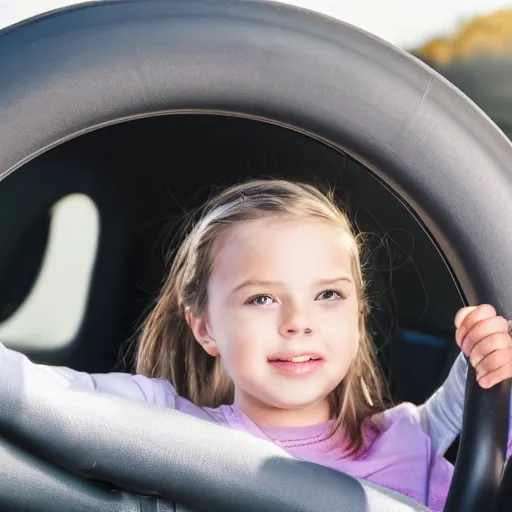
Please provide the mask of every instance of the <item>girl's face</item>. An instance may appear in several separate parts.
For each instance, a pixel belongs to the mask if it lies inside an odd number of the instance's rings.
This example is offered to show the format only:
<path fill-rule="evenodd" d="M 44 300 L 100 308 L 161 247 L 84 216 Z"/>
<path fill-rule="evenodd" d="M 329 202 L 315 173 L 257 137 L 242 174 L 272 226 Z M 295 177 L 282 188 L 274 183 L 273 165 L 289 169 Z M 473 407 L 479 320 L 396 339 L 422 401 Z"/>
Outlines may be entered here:
<path fill-rule="evenodd" d="M 329 223 L 313 220 L 262 220 L 240 225 L 230 230 L 217 249 L 209 285 L 207 310 L 201 318 L 188 319 L 196 337 L 210 355 L 220 355 L 224 367 L 235 384 L 235 405 L 260 425 L 300 426 L 329 420 L 328 396 L 344 378 L 357 352 L 359 336 L 359 306 L 346 242 L 348 235 Z"/>

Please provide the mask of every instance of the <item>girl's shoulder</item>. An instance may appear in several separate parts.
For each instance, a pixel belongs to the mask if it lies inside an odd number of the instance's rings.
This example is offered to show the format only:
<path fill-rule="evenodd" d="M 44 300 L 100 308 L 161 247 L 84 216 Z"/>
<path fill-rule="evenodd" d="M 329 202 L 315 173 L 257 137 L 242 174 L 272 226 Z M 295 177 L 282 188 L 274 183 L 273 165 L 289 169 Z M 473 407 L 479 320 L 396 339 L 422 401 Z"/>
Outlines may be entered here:
<path fill-rule="evenodd" d="M 420 420 L 419 409 L 417 406 L 412 403 L 408 402 L 403 402 L 399 404 L 387 409 L 380 414 L 389 421 L 401 420 L 405 420 L 414 423 L 419 423 Z"/>
<path fill-rule="evenodd" d="M 109 384 L 113 384 L 118 388 L 124 379 L 131 380 L 131 385 L 136 385 L 140 394 L 144 397 L 144 401 L 149 402 L 161 407 L 170 408 L 191 416 L 208 421 L 220 424 L 229 424 L 226 412 L 229 408 L 225 406 L 215 408 L 205 407 L 197 405 L 190 400 L 178 394 L 176 390 L 170 382 L 164 378 L 151 378 L 139 374 L 133 375 L 117 374 L 117 379 L 113 378 L 114 374 L 107 374 L 106 382 L 102 383 L 101 378 L 99 383 L 105 392 L 113 391 L 105 389 Z"/>
<path fill-rule="evenodd" d="M 376 426 L 381 434 L 389 432 L 402 432 L 421 437 L 427 437 L 422 426 L 420 411 L 416 405 L 408 402 L 403 402 L 380 413 L 372 417 L 372 421 Z"/>
<path fill-rule="evenodd" d="M 371 422 L 367 423 L 364 429 L 364 446 L 358 457 L 363 459 L 389 457 L 399 460 L 409 460 L 411 457 L 427 467 L 430 459 L 432 445 L 430 439 L 421 426 L 418 407 L 411 403 L 402 403 L 372 417 Z"/>

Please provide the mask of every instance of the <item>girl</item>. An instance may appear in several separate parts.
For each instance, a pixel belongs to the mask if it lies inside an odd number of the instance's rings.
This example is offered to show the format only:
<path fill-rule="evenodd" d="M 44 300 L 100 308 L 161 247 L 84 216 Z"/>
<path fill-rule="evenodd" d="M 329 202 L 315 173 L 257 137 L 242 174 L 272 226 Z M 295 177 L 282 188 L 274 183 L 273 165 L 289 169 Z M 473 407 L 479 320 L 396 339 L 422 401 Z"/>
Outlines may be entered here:
<path fill-rule="evenodd" d="M 48 392 L 43 383 L 51 379 L 57 385 L 75 390 L 112 394 L 152 403 L 224 425 L 276 443 L 293 455 L 379 484 L 410 496 L 434 510 L 442 510 L 454 468 L 441 456 L 460 429 L 464 395 L 465 361 L 460 356 L 445 385 L 422 409 L 406 403 L 386 410 L 383 388 L 366 322 L 368 314 L 359 248 L 346 216 L 325 196 L 311 186 L 283 181 L 253 181 L 231 187 L 205 204 L 199 221 L 191 227 L 174 259 L 172 267 L 155 306 L 143 326 L 137 354 L 137 374 L 90 375 L 67 369 L 33 365 L 23 356 L 0 345 L 0 394 L 40 380 L 41 392 L 34 386 L 31 399 Z M 476 369 L 481 386 L 489 387 L 512 375 L 511 345 L 506 322 L 489 306 L 462 309 L 457 316 L 457 341 Z"/>

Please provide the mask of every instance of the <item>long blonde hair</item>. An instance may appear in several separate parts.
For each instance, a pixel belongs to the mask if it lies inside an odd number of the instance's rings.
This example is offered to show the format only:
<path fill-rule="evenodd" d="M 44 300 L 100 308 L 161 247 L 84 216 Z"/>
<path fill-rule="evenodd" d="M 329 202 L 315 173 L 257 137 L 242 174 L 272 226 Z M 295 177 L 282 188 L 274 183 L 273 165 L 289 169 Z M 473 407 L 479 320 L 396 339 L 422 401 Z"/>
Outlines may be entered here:
<path fill-rule="evenodd" d="M 183 242 L 175 254 L 170 270 L 153 309 L 143 324 L 138 346 L 136 372 L 150 377 L 168 379 L 180 395 L 201 406 L 214 407 L 232 403 L 234 394 L 233 383 L 222 368 L 220 358 L 210 357 L 195 339 L 185 319 L 186 310 L 197 316 L 205 310 L 207 303 L 207 287 L 212 268 L 214 246 L 219 237 L 235 224 L 271 217 L 313 218 L 332 223 L 348 236 L 352 267 L 360 309 L 359 329 L 360 335 L 358 352 L 345 378 L 330 395 L 330 404 L 335 427 L 343 426 L 349 440 L 349 453 L 356 453 L 364 443 L 363 429 L 372 416 L 385 408 L 383 380 L 377 364 L 372 341 L 367 329 L 368 310 L 358 244 L 347 217 L 337 206 L 331 195 L 325 195 L 313 186 L 281 180 L 252 180 L 226 189 L 208 201 L 199 212 L 199 219 L 185 230 Z"/>

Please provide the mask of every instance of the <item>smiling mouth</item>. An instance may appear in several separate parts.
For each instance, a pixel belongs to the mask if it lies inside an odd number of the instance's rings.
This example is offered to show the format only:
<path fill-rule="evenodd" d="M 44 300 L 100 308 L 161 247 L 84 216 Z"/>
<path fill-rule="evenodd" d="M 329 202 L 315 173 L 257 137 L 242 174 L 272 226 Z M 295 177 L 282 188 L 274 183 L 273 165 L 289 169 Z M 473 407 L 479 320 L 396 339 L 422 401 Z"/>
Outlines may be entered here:
<path fill-rule="evenodd" d="M 320 360 L 320 358 L 312 356 L 304 355 L 300 355 L 302 356 L 295 356 L 291 358 L 288 359 L 278 358 L 269 359 L 269 362 L 284 362 L 301 363 L 309 361 L 316 361 Z"/>
<path fill-rule="evenodd" d="M 268 360 L 269 364 L 277 371 L 285 376 L 294 377 L 305 377 L 314 373 L 322 367 L 324 363 L 322 358 L 311 355 L 300 355 L 289 358 L 273 358 Z"/>

